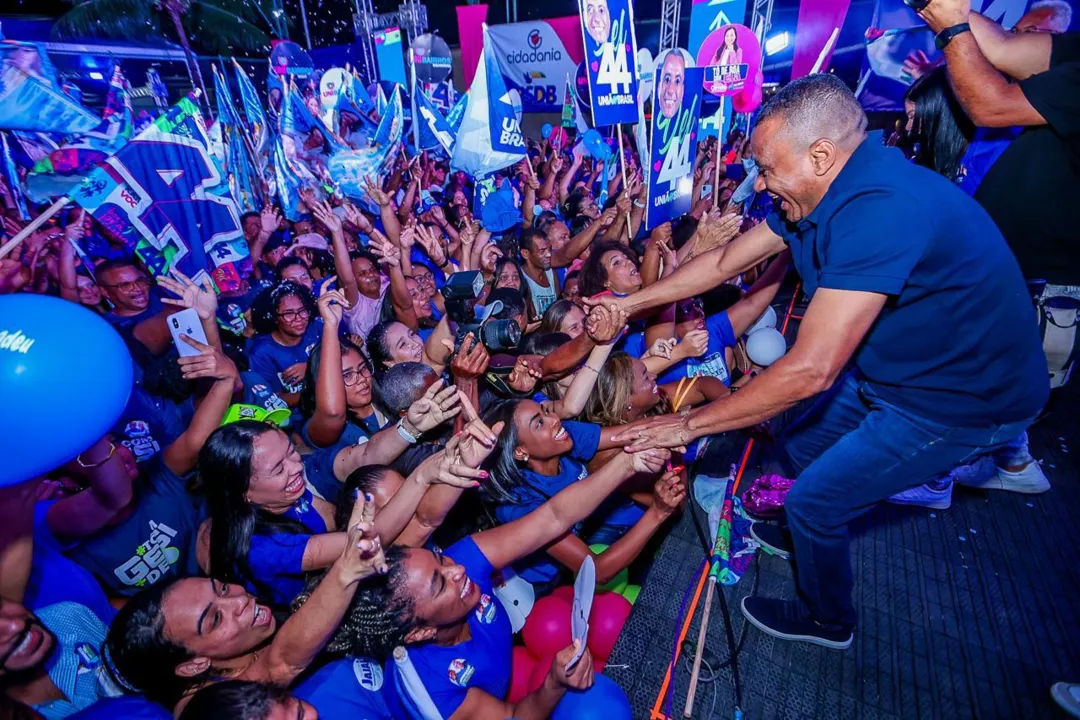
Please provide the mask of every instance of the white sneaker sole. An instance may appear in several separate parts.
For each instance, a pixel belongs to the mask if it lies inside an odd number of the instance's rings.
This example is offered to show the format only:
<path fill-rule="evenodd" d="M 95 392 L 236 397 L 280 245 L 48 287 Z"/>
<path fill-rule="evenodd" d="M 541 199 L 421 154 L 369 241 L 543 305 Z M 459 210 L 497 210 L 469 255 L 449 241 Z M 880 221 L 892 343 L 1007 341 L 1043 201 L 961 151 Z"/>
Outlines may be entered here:
<path fill-rule="evenodd" d="M 767 552 L 784 560 L 790 560 L 790 552 L 776 547 L 763 541 L 756 533 L 754 529 L 757 523 L 751 525 L 750 534 L 752 539 L 753 539 Z"/>
<path fill-rule="evenodd" d="M 1011 492 L 1023 494 L 1041 494 L 1049 491 L 1051 486 L 1048 480 L 1043 483 L 1031 484 L 1026 484 L 1014 483 L 1003 480 L 999 476 L 995 476 L 985 481 L 976 483 L 967 483 L 957 480 L 957 484 L 970 488 L 984 490 L 991 490 Z"/>
<path fill-rule="evenodd" d="M 845 641 L 840 642 L 832 641 L 816 636 L 787 634 L 779 632 L 763 624 L 755 618 L 745 609 L 745 602 L 746 598 L 743 598 L 740 607 L 745 619 L 758 629 L 766 634 L 780 639 L 805 642 L 833 649 L 842 650 L 849 648 L 853 641 L 853 634 Z"/>

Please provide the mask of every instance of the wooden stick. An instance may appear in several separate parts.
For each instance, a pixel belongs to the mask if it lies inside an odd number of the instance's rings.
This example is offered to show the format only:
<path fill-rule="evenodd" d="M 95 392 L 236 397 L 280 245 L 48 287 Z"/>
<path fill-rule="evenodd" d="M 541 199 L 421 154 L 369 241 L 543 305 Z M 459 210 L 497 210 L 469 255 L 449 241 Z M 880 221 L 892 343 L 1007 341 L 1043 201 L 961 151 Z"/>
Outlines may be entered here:
<path fill-rule="evenodd" d="M 0 248 L 0 260 L 14 249 L 18 244 L 35 231 L 49 219 L 71 202 L 70 197 L 64 196 L 56 201 L 47 209 L 32 221 L 11 239 Z"/>
<path fill-rule="evenodd" d="M 709 577 L 706 586 L 707 595 L 703 611 L 699 632 L 686 703 L 683 714 L 683 718 L 691 718 L 695 699 L 702 658 L 711 612 L 711 603 L 716 590 L 714 581 Z"/>
<path fill-rule="evenodd" d="M 622 175 L 623 191 L 628 193 L 628 179 L 625 161 L 625 157 L 623 136 L 621 124 L 617 126 L 617 131 L 621 171 Z M 631 215 L 629 209 L 626 214 L 626 228 L 628 241 L 633 242 L 631 223 Z"/>

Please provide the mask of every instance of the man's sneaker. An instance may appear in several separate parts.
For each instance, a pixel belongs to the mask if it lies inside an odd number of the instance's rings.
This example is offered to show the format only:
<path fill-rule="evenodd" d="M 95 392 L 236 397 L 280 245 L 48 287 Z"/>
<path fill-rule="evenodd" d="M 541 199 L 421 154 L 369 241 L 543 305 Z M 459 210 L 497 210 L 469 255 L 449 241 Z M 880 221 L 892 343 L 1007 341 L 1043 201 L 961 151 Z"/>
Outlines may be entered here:
<path fill-rule="evenodd" d="M 987 490 L 1000 490 L 1028 494 L 1039 494 L 1050 490 L 1050 483 L 1037 461 L 1032 461 L 1024 468 L 1015 472 L 996 467 L 990 458 L 984 458 L 974 464 L 955 468 L 950 475 L 956 483 L 964 486 Z"/>
<path fill-rule="evenodd" d="M 892 496 L 886 501 L 892 504 L 922 507 L 936 509 L 946 509 L 950 507 L 953 487 L 953 481 L 947 481 L 943 483 L 929 483 L 906 490 Z"/>
<path fill-rule="evenodd" d="M 807 642 L 834 649 L 846 649 L 851 645 L 853 638 L 852 630 L 823 625 L 815 622 L 800 602 L 747 596 L 742 601 L 741 608 L 744 616 L 753 625 L 767 634 L 781 639 Z"/>
<path fill-rule="evenodd" d="M 750 534 L 766 551 L 785 560 L 790 559 L 792 547 L 781 527 L 775 524 L 760 522 L 751 524 Z"/>
<path fill-rule="evenodd" d="M 1060 707 L 1073 717 L 1080 718 L 1080 683 L 1075 683 L 1057 682 L 1051 688 L 1051 696 Z"/>

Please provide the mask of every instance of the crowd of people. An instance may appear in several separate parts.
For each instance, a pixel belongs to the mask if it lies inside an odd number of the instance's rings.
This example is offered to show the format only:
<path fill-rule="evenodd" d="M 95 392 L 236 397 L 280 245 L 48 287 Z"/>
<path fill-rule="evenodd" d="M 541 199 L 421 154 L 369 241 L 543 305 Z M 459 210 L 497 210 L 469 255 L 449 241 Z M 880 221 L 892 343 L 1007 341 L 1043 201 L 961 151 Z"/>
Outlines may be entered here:
<path fill-rule="evenodd" d="M 754 525 L 757 542 L 796 563 L 799 601 L 748 597 L 742 611 L 758 629 L 778 637 L 846 649 L 856 629 L 846 524 L 880 501 L 947 508 L 955 484 L 1042 493 L 1050 484 L 1028 452 L 1025 433 L 1050 396 L 1048 374 L 1064 385 L 1068 368 L 1043 351 L 1027 281 L 1041 280 L 1036 301 L 1080 296 L 1080 259 L 1067 237 L 1077 188 L 1080 63 L 1075 36 L 1004 32 L 957 0 L 933 0 L 923 13 L 934 32 L 951 30 L 943 65 L 911 88 L 909 136 L 914 162 L 873 132 L 851 91 L 832 75 L 811 75 L 782 88 L 757 116 L 752 134 L 698 143 L 691 212 L 646 232 L 640 156 L 626 151 L 627 182 L 571 143 L 530 140 L 526 159 L 495 174 L 496 190 L 512 200 L 516 221 L 496 233 L 472 215 L 476 180 L 428 153 L 409 153 L 367 189 L 370 206 L 304 193 L 304 214 L 290 223 L 273 204 L 241 217 L 252 266 L 238 290 L 221 295 L 207 277 L 152 276 L 119 240 L 81 211 L 68 211 L 36 231 L 0 262 L 0 292 L 53 294 L 102 316 L 123 337 L 136 367 L 129 402 L 113 428 L 69 463 L 34 481 L 0 489 L 0 706 L 3 717 L 359 718 L 546 718 L 571 694 L 587 697 L 594 683 L 594 661 L 576 639 L 559 653 L 539 688 L 510 703 L 512 628 L 498 588 L 512 576 L 530 583 L 537 598 L 570 581 L 590 556 L 601 584 L 628 569 L 645 574 L 648 552 L 685 504 L 695 462 L 727 462 L 710 454 L 709 440 L 800 410 L 800 420 L 775 430 L 779 458 L 795 482 L 786 500 L 786 523 Z M 777 330 L 773 301 L 794 266 L 809 304 L 791 349 Z M 1004 127 L 1012 135 L 973 187 L 969 150 Z M 197 313 L 203 337 L 173 339 L 166 319 L 187 308 Z M 6 233 L 20 230 L 10 188 L 3 188 Z M 1007 187 L 993 175 L 1007 163 Z"/>

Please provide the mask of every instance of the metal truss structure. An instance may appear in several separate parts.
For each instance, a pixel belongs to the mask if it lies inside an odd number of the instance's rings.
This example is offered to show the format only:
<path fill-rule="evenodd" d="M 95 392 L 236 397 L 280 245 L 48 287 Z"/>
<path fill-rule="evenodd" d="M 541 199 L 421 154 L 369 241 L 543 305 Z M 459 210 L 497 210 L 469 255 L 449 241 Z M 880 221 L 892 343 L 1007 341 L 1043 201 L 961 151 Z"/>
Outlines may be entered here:
<path fill-rule="evenodd" d="M 353 18 L 356 37 L 361 46 L 361 53 L 364 66 L 357 71 L 370 83 L 377 79 L 377 65 L 374 42 L 374 32 L 396 26 L 402 29 L 410 45 L 415 38 L 427 31 L 428 18 L 426 5 L 418 0 L 406 0 L 394 11 L 383 13 L 375 13 L 372 0 L 354 0 L 355 13 Z"/>

